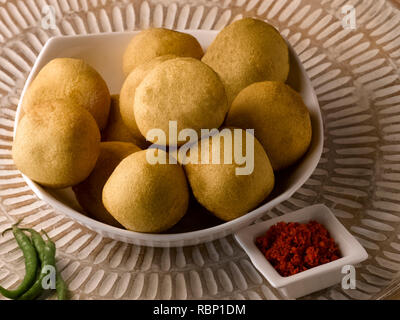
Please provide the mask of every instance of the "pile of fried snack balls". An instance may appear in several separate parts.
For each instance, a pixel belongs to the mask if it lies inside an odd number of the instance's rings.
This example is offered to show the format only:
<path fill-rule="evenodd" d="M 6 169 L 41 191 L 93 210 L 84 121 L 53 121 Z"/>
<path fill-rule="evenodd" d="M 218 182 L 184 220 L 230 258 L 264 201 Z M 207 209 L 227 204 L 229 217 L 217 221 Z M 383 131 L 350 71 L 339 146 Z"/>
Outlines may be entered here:
<path fill-rule="evenodd" d="M 110 225 L 121 227 L 138 232 L 157 233 L 165 231 L 178 223 L 188 210 L 191 191 L 198 203 L 225 222 L 240 217 L 261 204 L 273 190 L 275 182 L 274 172 L 287 168 L 297 162 L 306 152 L 310 144 L 312 132 L 309 112 L 300 95 L 285 83 L 289 73 L 289 53 L 287 44 L 275 28 L 260 20 L 245 18 L 229 25 L 220 32 L 205 53 L 196 38 L 186 33 L 157 28 L 142 31 L 132 38 L 123 55 L 123 71 L 126 77 L 119 95 L 111 96 L 105 82 L 96 70 L 82 60 L 67 58 L 54 59 L 44 66 L 30 85 L 22 100 L 23 116 L 19 121 L 12 152 L 16 167 L 32 180 L 48 188 L 72 188 L 79 203 L 88 216 Z M 254 129 L 254 168 L 250 175 L 237 175 L 235 169 L 243 164 L 224 163 L 224 138 L 220 146 L 221 163 L 170 162 L 166 164 L 149 162 L 146 157 L 149 145 L 155 143 L 165 147 L 157 149 L 159 156 L 170 150 L 169 123 L 176 120 L 178 133 L 187 127 L 198 133 L 199 140 L 188 149 L 188 158 L 205 150 L 212 156 L 212 138 L 208 136 L 201 138 L 201 129 L 214 129 L 240 130 L 242 134 L 232 136 L 236 139 L 241 138 L 244 153 L 249 132 L 245 129 Z M 166 139 L 156 139 L 146 133 L 155 128 L 163 130 L 166 134 Z M 184 143 L 178 142 L 178 149 Z"/>

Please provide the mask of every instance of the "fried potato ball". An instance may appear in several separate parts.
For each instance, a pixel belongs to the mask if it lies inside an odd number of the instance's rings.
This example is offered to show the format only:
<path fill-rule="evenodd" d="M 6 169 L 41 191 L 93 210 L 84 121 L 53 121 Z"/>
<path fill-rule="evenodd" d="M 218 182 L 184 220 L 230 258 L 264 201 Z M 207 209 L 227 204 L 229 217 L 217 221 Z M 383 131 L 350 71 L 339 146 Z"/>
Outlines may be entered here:
<path fill-rule="evenodd" d="M 156 233 L 164 231 L 170 228 L 178 222 L 185 214 L 188 207 L 189 196 L 189 192 L 183 168 L 178 164 L 152 164 L 147 160 L 146 155 L 149 149 L 134 153 L 123 160 L 116 168 L 106 183 L 103 190 L 103 203 L 106 209 L 113 215 L 115 219 L 127 229 L 133 231 L 151 233 Z M 165 153 L 165 151 L 157 150 L 161 153 Z"/>
<path fill-rule="evenodd" d="M 189 34 L 162 28 L 150 28 L 152 29 L 143 30 L 132 39 L 124 53 L 123 58 L 123 71 L 126 76 L 134 69 L 141 64 L 149 61 L 158 56 L 172 54 L 183 57 L 191 57 L 199 59 L 203 56 L 203 51 L 199 43 L 196 38 Z"/>
<path fill-rule="evenodd" d="M 310 144 L 312 136 L 312 130 L 310 116 L 309 112 L 300 95 L 287 85 L 281 82 L 267 81 L 253 84 L 241 91 L 234 101 L 230 109 L 225 123 L 230 126 L 236 126 L 245 129 L 250 128 L 255 130 L 255 135 L 263 146 L 270 160 L 274 170 L 278 170 L 283 169 L 297 162 L 306 152 Z"/>
<path fill-rule="evenodd" d="M 110 95 L 109 90 L 105 82 L 98 72 L 83 60 L 70 58 L 57 58 L 52 60 L 42 68 L 30 85 L 23 98 L 22 105 L 25 112 L 26 112 L 38 105 L 51 102 L 55 100 L 65 100 L 68 105 L 79 107 L 83 107 L 92 114 L 101 130 L 106 126 L 110 107 Z"/>
<path fill-rule="evenodd" d="M 227 26 L 220 32 L 207 50 L 202 60 L 216 71 L 220 76 L 225 86 L 228 98 L 229 106 L 240 91 L 252 83 L 266 80 L 277 81 L 286 81 L 289 71 L 289 58 L 288 47 L 285 41 L 277 30 L 272 26 L 260 20 L 250 18 L 246 18 L 237 21 Z"/>
<path fill-rule="evenodd" d="M 120 113 L 123 121 L 137 141 L 140 141 L 139 145 L 145 144 L 145 139 L 141 133 L 136 123 L 134 113 L 134 102 L 136 89 L 140 84 L 145 77 L 152 69 L 165 61 L 178 57 L 174 55 L 164 55 L 155 58 L 147 62 L 140 65 L 131 72 L 125 80 L 121 89 L 120 96 Z"/>
<path fill-rule="evenodd" d="M 223 122 L 228 110 L 226 95 L 222 82 L 216 73 L 204 63 L 192 58 L 177 58 L 163 62 L 151 70 L 136 89 L 134 105 L 134 116 L 140 132 L 151 142 L 162 145 L 169 144 L 182 144 L 187 141 L 169 141 L 171 121 L 176 121 L 178 133 L 185 129 L 193 129 L 200 138 L 202 129 L 219 128 Z M 159 129 L 165 133 L 165 137 L 146 137 L 151 129 Z"/>
<path fill-rule="evenodd" d="M 143 137 L 140 134 L 140 137 L 135 137 L 128 128 L 123 121 L 121 116 L 120 109 L 120 100 L 119 95 L 112 95 L 108 123 L 106 127 L 102 133 L 102 141 L 113 141 L 130 142 L 142 148 L 145 148 L 146 144 Z"/>
<path fill-rule="evenodd" d="M 96 163 L 100 150 L 100 133 L 97 125 L 90 113 L 83 108 L 66 104 L 64 100 L 57 100 L 36 106 L 27 112 L 19 122 L 12 150 L 13 159 L 18 169 L 27 176 L 41 185 L 52 188 L 63 188 L 72 186 L 82 181 L 90 174 Z"/>
<path fill-rule="evenodd" d="M 114 170 L 121 161 L 132 153 L 142 150 L 137 146 L 131 143 L 125 142 L 114 142 L 100 142 L 100 154 L 93 170 L 85 180 L 73 187 L 73 190 L 79 203 L 86 212 L 92 217 L 101 222 L 118 227 L 121 226 L 104 207 L 102 201 L 102 193 L 104 185 Z"/>
<path fill-rule="evenodd" d="M 274 174 L 269 159 L 260 143 L 249 133 L 244 130 L 235 128 L 225 128 L 216 135 L 201 140 L 190 149 L 184 168 L 193 193 L 198 202 L 220 219 L 227 221 L 240 217 L 256 207 L 269 195 L 274 186 Z M 235 153 L 248 156 L 248 163 L 242 164 L 235 157 Z M 247 164 L 250 170 L 244 170 L 239 174 L 238 168 L 246 168 Z M 231 162 L 225 160 L 225 156 L 231 156 Z M 254 150 L 248 148 L 254 144 Z M 209 163 L 204 163 L 206 158 Z M 251 162 L 253 166 L 251 171 Z"/>

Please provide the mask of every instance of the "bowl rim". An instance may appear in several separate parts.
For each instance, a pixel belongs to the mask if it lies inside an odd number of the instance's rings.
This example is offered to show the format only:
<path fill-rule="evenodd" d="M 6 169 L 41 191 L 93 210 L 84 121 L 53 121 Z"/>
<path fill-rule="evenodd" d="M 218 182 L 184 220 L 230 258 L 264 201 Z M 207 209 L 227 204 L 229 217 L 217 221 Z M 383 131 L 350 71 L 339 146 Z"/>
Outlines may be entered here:
<path fill-rule="evenodd" d="M 336 271 L 345 265 L 352 265 L 360 263 L 368 258 L 368 253 L 355 237 L 349 232 L 328 207 L 322 204 L 316 204 L 258 223 L 257 223 L 242 229 L 234 234 L 234 237 L 249 257 L 253 264 L 264 276 L 271 284 L 275 288 L 281 289 L 291 284 L 303 281 L 310 281 L 314 277 Z M 281 221 L 288 222 L 310 221 L 315 219 L 320 216 L 324 216 L 324 225 L 329 231 L 332 238 L 339 244 L 345 242 L 349 244 L 350 248 L 349 252 L 338 259 L 309 269 L 290 276 L 284 277 L 279 274 L 258 248 L 255 243 L 255 238 L 260 235 L 265 233 L 270 227 Z"/>
<path fill-rule="evenodd" d="M 41 186 L 22 173 L 23 178 L 38 198 L 51 205 L 55 211 L 67 215 L 76 221 L 97 232 L 100 230 L 108 235 L 115 235 L 121 239 L 133 239 L 134 242 L 141 242 L 154 247 L 164 247 L 183 246 L 196 244 L 209 241 L 200 239 L 205 238 L 210 238 L 209 234 L 211 233 L 220 235 L 211 239 L 212 240 L 223 237 L 234 231 L 226 232 L 226 230 L 236 230 L 242 225 L 249 225 L 262 214 L 273 208 L 273 207 L 289 198 L 305 183 L 312 174 L 317 166 L 320 158 L 322 154 L 324 137 L 322 116 L 317 96 L 304 67 L 294 49 L 282 34 L 282 36 L 287 43 L 289 50 L 289 54 L 294 58 L 302 76 L 305 78 L 308 87 L 311 89 L 310 98 L 317 111 L 315 114 L 318 126 L 317 128 L 313 128 L 313 134 L 316 140 L 316 156 L 305 173 L 296 181 L 291 189 L 287 190 L 268 202 L 231 221 L 224 222 L 215 226 L 203 229 L 187 232 L 166 234 L 148 233 L 142 233 L 119 228 L 106 224 L 91 218 L 71 208 L 55 198 L 51 195 Z M 14 124 L 13 139 L 15 136 L 21 114 L 22 106 L 21 108 L 22 101 L 28 87 L 39 70 L 37 70 L 48 47 L 54 43 L 68 39 L 81 38 L 106 38 L 111 36 L 132 35 L 137 34 L 140 30 L 125 32 L 109 32 L 96 34 L 55 36 L 47 40 L 36 60 L 24 85 L 17 108 Z M 220 32 L 216 30 L 199 30 L 187 29 L 183 30 L 175 29 L 190 34 L 200 34 L 214 36 Z M 196 242 L 196 238 L 201 240 Z"/>

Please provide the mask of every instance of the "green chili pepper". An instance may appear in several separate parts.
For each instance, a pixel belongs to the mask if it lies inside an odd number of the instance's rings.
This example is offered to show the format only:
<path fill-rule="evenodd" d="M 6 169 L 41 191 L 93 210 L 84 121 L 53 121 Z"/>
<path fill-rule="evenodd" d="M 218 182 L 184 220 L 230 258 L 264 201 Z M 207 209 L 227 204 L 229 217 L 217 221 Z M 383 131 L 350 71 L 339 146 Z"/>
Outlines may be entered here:
<path fill-rule="evenodd" d="M 32 242 L 35 248 L 39 258 L 40 264 L 41 265 L 43 261 L 43 254 L 44 250 L 45 242 L 39 233 L 33 229 L 21 228 L 21 230 L 30 232 Z M 41 272 L 41 268 L 39 265 L 36 272 L 36 279 L 39 278 Z"/>
<path fill-rule="evenodd" d="M 31 287 L 34 282 L 36 278 L 36 271 L 38 267 L 38 260 L 36 251 L 28 236 L 20 229 L 15 224 L 12 229 L 14 236 L 19 246 L 23 253 L 25 261 L 25 275 L 23 280 L 19 286 L 14 290 L 8 290 L 0 286 L 0 293 L 4 296 L 11 299 L 15 299 L 19 297 Z"/>
<path fill-rule="evenodd" d="M 57 269 L 56 280 L 56 288 L 58 299 L 59 300 L 68 300 L 68 288 L 61 275 L 59 271 Z M 46 236 L 48 240 L 46 242 L 54 248 L 54 252 L 56 252 L 56 248 L 55 244 L 47 234 L 44 230 L 43 232 Z"/>
<path fill-rule="evenodd" d="M 68 288 L 61 275 L 60 272 L 57 271 L 56 287 L 58 298 L 58 300 L 68 300 Z"/>
<path fill-rule="evenodd" d="M 42 282 L 43 282 L 44 278 L 47 274 L 47 268 L 50 266 L 56 270 L 55 263 L 55 245 L 51 241 L 47 241 L 44 246 L 42 255 L 43 259 L 41 266 L 41 272 L 39 278 L 35 282 L 30 288 L 30 289 L 18 298 L 20 300 L 32 300 L 38 297 L 44 290 Z"/>
<path fill-rule="evenodd" d="M 50 238 L 44 230 L 43 232 L 46 236 L 48 240 L 45 242 L 39 233 L 32 229 L 26 229 L 26 231 L 30 232 L 32 236 L 32 240 L 36 249 L 38 252 L 42 265 L 42 270 L 38 279 L 28 292 L 19 298 L 22 300 L 27 300 L 34 299 L 40 295 L 44 291 L 42 282 L 47 273 L 45 268 L 50 265 L 53 266 L 56 273 L 56 288 L 59 300 L 64 300 L 68 299 L 68 289 L 60 274 L 56 268 L 55 259 L 56 247 L 54 242 Z"/>
<path fill-rule="evenodd" d="M 44 252 L 45 242 L 40 234 L 40 233 L 33 229 L 27 228 L 21 228 L 21 230 L 29 232 L 31 234 L 31 238 L 34 246 L 36 250 L 39 257 L 40 262 L 43 263 L 44 259 Z"/>

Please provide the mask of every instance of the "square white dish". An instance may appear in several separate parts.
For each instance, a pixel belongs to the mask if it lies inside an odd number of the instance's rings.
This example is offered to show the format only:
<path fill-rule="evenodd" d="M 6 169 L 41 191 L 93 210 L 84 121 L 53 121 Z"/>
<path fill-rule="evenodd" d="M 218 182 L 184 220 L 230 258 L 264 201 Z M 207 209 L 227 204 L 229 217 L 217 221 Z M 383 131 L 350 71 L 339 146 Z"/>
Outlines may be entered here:
<path fill-rule="evenodd" d="M 366 251 L 361 245 L 339 221 L 329 209 L 324 205 L 319 204 L 311 206 L 259 223 L 247 227 L 235 233 L 235 238 L 239 243 L 248 255 L 253 264 L 275 289 L 276 287 L 282 295 L 288 298 L 298 298 L 323 289 L 333 285 L 339 283 L 344 276 L 341 271 L 344 265 L 355 265 L 367 259 L 368 255 Z M 272 226 L 279 222 L 291 222 L 306 223 L 312 220 L 314 220 L 322 224 L 329 232 L 331 237 L 335 240 L 338 245 L 342 255 L 340 259 L 318 266 L 288 277 L 282 277 L 267 260 L 258 248 L 255 243 L 256 238 L 263 235 Z"/>
<path fill-rule="evenodd" d="M 85 215 L 77 202 L 71 189 L 55 190 L 44 188 L 25 176 L 25 180 L 39 198 L 50 204 L 56 210 L 76 220 L 82 224 L 106 237 L 140 245 L 163 247 L 193 245 L 223 237 L 236 231 L 248 225 L 263 214 L 281 202 L 288 199 L 310 176 L 316 167 L 321 156 L 323 144 L 323 126 L 321 114 L 316 95 L 301 63 L 293 49 L 289 44 L 291 67 L 288 83 L 301 94 L 310 112 L 313 131 L 313 136 L 310 148 L 300 162 L 293 167 L 279 186 L 277 194 L 269 198 L 267 202 L 243 216 L 232 221 L 201 229 L 182 232 L 163 234 L 146 234 L 120 229 L 97 221 Z M 20 101 L 21 101 L 29 85 L 43 66 L 53 59 L 59 57 L 69 57 L 83 59 L 98 71 L 106 81 L 112 94 L 119 93 L 124 77 L 122 70 L 122 55 L 128 43 L 139 31 L 129 32 L 57 37 L 52 38 L 47 42 L 34 65 L 32 70 L 25 84 Z M 204 49 L 208 47 L 218 33 L 218 31 L 184 30 L 196 37 Z M 15 122 L 14 135 L 17 129 L 18 119 L 22 116 L 21 107 L 19 103 Z M 196 227 L 196 220 L 186 224 Z"/>

